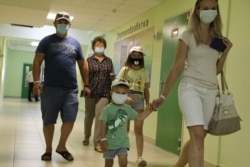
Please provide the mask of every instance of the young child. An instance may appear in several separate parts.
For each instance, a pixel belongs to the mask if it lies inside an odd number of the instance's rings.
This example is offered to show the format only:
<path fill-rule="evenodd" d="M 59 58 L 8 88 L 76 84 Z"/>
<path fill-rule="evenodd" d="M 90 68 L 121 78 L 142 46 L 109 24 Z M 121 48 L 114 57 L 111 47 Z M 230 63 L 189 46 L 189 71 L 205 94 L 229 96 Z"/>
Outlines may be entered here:
<path fill-rule="evenodd" d="M 130 147 L 128 134 L 127 131 L 127 124 L 128 120 L 142 120 L 146 118 L 153 110 L 146 110 L 139 114 L 130 107 L 132 106 L 125 104 L 128 97 L 129 87 L 128 83 L 124 80 L 119 79 L 115 79 L 112 84 L 111 89 L 111 96 L 112 98 L 111 103 L 106 106 L 102 111 L 100 116 L 101 124 L 101 147 L 104 152 L 103 156 L 105 159 L 105 167 L 112 167 L 114 162 L 113 158 L 114 159 L 117 154 L 118 157 L 119 167 L 127 167 L 127 151 Z"/>
<path fill-rule="evenodd" d="M 131 105 L 132 108 L 136 110 L 137 113 L 140 113 L 144 111 L 145 102 L 146 104 L 146 108 L 149 108 L 149 100 L 150 96 L 149 91 L 149 75 L 147 70 L 145 69 L 144 64 L 144 58 L 145 54 L 143 52 L 141 47 L 139 46 L 134 46 L 130 49 L 128 57 L 125 63 L 125 65 L 120 71 L 118 75 L 118 78 L 126 80 L 129 84 L 129 97 L 127 103 Z M 137 154 L 137 163 L 136 167 L 143 167 L 147 166 L 147 162 L 142 158 L 144 142 L 143 129 L 143 125 L 144 121 L 142 120 L 135 120 L 134 123 L 134 131 L 136 140 Z M 129 130 L 129 122 L 128 124 L 128 132 Z"/>

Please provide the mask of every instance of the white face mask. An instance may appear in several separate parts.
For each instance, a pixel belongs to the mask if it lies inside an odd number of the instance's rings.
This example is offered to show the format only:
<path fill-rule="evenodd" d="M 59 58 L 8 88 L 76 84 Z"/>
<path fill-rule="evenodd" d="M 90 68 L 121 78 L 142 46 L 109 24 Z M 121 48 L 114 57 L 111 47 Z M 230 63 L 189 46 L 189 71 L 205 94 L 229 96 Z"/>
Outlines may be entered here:
<path fill-rule="evenodd" d="M 104 49 L 105 51 L 104 47 L 96 47 L 95 49 L 95 53 L 96 53 L 100 55 L 104 54 Z"/>
<path fill-rule="evenodd" d="M 112 93 L 112 101 L 116 104 L 124 104 L 126 101 L 128 97 L 128 94 L 122 94 L 116 93 Z"/>
<path fill-rule="evenodd" d="M 201 21 L 207 24 L 209 24 L 214 21 L 217 15 L 217 10 L 201 10 L 200 13 L 199 17 Z"/>

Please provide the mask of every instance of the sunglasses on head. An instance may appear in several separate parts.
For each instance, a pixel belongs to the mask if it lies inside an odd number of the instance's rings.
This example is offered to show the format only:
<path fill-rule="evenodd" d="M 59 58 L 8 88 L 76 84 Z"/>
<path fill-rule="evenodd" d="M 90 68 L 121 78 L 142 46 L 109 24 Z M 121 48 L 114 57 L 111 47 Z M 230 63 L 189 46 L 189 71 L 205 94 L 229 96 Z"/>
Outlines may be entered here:
<path fill-rule="evenodd" d="M 57 14 L 56 17 L 57 18 L 63 17 L 69 19 L 70 19 L 70 16 L 69 15 Z"/>
<path fill-rule="evenodd" d="M 119 79 L 120 82 L 125 82 L 127 81 L 123 79 Z"/>

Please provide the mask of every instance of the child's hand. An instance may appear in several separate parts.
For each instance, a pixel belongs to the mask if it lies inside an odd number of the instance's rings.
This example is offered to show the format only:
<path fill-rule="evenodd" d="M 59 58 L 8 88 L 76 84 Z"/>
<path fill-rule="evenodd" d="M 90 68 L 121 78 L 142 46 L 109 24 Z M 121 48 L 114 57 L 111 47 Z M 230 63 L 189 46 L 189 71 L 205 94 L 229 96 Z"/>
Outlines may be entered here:
<path fill-rule="evenodd" d="M 160 106 L 161 105 L 162 105 L 165 99 L 164 99 L 161 97 L 158 98 L 154 100 L 152 100 L 154 101 L 150 104 L 153 111 L 157 111 Z"/>
<path fill-rule="evenodd" d="M 102 142 L 101 140 L 101 148 L 104 152 L 107 151 L 108 145 L 108 144 L 107 140 L 103 140 Z"/>

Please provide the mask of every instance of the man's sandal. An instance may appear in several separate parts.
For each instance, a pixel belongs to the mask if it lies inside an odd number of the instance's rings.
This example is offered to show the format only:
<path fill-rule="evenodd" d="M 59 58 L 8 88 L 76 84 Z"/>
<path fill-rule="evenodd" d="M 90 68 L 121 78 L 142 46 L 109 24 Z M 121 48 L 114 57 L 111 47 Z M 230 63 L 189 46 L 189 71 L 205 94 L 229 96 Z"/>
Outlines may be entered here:
<path fill-rule="evenodd" d="M 72 161 L 74 160 L 74 158 L 71 153 L 70 154 L 67 150 L 65 151 L 55 151 L 62 156 L 65 160 Z"/>
<path fill-rule="evenodd" d="M 52 153 L 50 152 L 46 152 L 41 156 L 41 160 L 46 161 L 50 161 L 51 159 Z"/>
<path fill-rule="evenodd" d="M 88 146 L 89 145 L 89 141 L 87 140 L 83 140 L 82 144 L 83 142 L 83 145 Z"/>

